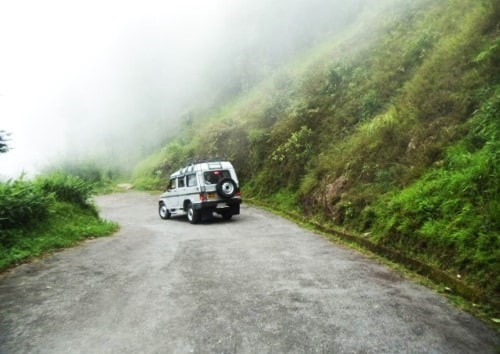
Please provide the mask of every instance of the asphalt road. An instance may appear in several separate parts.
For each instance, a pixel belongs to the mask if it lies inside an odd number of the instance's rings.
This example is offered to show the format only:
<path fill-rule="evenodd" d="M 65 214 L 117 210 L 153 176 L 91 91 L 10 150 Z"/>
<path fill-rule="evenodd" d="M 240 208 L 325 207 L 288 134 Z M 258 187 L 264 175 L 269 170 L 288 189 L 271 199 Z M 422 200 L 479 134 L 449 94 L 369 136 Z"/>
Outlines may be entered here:
<path fill-rule="evenodd" d="M 157 216 L 156 197 L 141 193 L 131 192 L 100 197 L 97 201 L 105 217 L 120 222 L 123 228 L 115 236 L 88 241 L 79 246 L 13 269 L 0 277 L 0 353 L 493 353 L 500 342 L 498 334 L 473 317 L 454 308 L 442 297 L 422 286 L 403 279 L 392 271 L 360 254 L 332 243 L 281 218 L 252 207 L 243 206 L 241 215 L 228 222 L 219 220 L 191 226 L 184 217 L 164 221 Z"/>

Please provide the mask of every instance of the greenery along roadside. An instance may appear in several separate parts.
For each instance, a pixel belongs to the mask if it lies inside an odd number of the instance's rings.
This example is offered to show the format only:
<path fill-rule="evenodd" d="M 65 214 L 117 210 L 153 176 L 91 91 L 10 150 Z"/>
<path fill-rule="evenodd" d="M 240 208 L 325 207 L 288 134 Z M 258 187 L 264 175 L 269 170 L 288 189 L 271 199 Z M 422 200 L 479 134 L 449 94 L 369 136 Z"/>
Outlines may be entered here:
<path fill-rule="evenodd" d="M 60 174 L 53 174 L 28 181 L 23 178 L 6 182 L 0 182 L 0 271 L 12 265 L 56 249 L 70 246 L 86 238 L 108 235 L 117 230 L 118 225 L 99 218 L 96 208 L 90 201 L 92 190 L 92 185 L 77 177 Z"/>
<path fill-rule="evenodd" d="M 156 189 L 164 187 L 170 173 L 187 160 L 218 156 L 230 158 L 238 172 L 244 196 L 280 209 L 291 210 L 321 223 L 362 235 L 371 242 L 391 249 L 435 267 L 481 291 L 494 301 L 500 297 L 499 259 L 500 231 L 499 218 L 499 154 L 500 14 L 500 2 L 496 0 L 425 0 L 412 2 L 393 0 L 409 6 L 375 16 L 373 27 L 361 22 L 350 31 L 336 33 L 332 39 L 311 50 L 255 88 L 218 110 L 186 119 L 181 134 L 136 167 L 133 183 L 139 188 Z"/>
<path fill-rule="evenodd" d="M 500 133 L 500 84 L 469 121 L 470 129 L 466 137 L 448 148 L 441 163 L 427 172 L 415 183 L 397 193 L 390 194 L 374 205 L 371 211 L 378 216 L 373 220 L 376 241 L 406 252 L 413 256 L 445 269 L 451 270 L 460 277 L 467 275 L 469 281 L 478 285 L 500 301 L 500 164 L 500 142 L 498 138 Z"/>

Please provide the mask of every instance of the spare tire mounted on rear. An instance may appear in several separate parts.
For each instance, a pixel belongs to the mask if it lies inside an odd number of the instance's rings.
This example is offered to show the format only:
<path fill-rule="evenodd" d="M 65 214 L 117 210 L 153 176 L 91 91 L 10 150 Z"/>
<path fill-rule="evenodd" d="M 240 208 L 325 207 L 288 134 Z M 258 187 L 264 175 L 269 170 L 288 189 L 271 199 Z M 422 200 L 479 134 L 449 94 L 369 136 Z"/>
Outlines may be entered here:
<path fill-rule="evenodd" d="M 236 183 L 233 179 L 229 178 L 223 178 L 217 183 L 216 188 L 218 194 L 223 198 L 231 198 L 236 194 L 237 188 Z"/>

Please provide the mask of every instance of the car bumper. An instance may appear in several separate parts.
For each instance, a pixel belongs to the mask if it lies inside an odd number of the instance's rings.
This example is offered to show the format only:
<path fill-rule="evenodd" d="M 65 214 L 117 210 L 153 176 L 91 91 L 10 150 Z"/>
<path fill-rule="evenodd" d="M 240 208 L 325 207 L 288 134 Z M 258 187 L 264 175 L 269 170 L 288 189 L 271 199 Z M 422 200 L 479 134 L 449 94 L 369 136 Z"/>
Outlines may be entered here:
<path fill-rule="evenodd" d="M 196 210 L 210 210 L 214 211 L 229 208 L 231 209 L 233 215 L 238 215 L 240 212 L 240 205 L 242 201 L 241 199 L 235 199 L 222 200 L 216 201 L 210 201 L 199 203 L 194 204 L 193 207 Z"/>

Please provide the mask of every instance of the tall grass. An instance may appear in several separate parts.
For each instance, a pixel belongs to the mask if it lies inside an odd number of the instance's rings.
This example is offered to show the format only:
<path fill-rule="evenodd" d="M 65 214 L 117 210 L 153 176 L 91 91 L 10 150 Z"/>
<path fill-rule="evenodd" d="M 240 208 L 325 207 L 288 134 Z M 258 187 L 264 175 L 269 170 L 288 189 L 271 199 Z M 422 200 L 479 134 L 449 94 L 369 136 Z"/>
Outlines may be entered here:
<path fill-rule="evenodd" d="M 90 198 L 94 190 L 94 186 L 92 183 L 85 181 L 80 177 L 67 175 L 60 172 L 38 178 L 35 183 L 45 194 L 50 195 L 52 194 L 57 200 L 75 204 L 81 207 L 91 207 Z"/>
<path fill-rule="evenodd" d="M 91 160 L 75 160 L 73 161 L 63 161 L 57 164 L 54 164 L 44 171 L 44 175 L 65 176 L 71 176 L 91 184 L 95 190 L 103 193 L 108 192 L 113 190 L 113 187 L 119 180 L 131 178 L 124 168 L 114 167 L 108 163 Z"/>
<path fill-rule="evenodd" d="M 88 183 L 77 177 L 58 173 L 31 180 L 22 179 L 0 182 L 0 270 L 18 262 L 54 249 L 71 245 L 84 238 L 109 234 L 116 230 L 117 225 L 100 219 L 96 209 L 90 200 L 93 190 L 92 184 Z"/>
<path fill-rule="evenodd" d="M 500 164 L 500 123 L 498 119 L 500 112 L 500 85 L 469 122 L 471 129 L 465 138 L 447 149 L 444 160 L 439 166 L 430 170 L 414 184 L 391 196 L 380 200 L 375 207 L 375 212 L 378 216 L 374 221 L 374 228 L 377 232 L 379 241 L 399 248 L 435 263 L 444 268 L 451 268 L 467 276 L 493 292 L 500 292 L 500 281 L 497 277 L 500 270 Z"/>
<path fill-rule="evenodd" d="M 28 181 L 23 178 L 14 181 L 0 182 L 0 231 L 3 230 L 22 226 L 28 223 L 34 223 L 43 220 L 48 216 L 51 205 L 54 203 L 54 197 L 49 193 L 45 193 L 38 184 Z M 0 243 L 2 239 L 0 236 Z"/>

